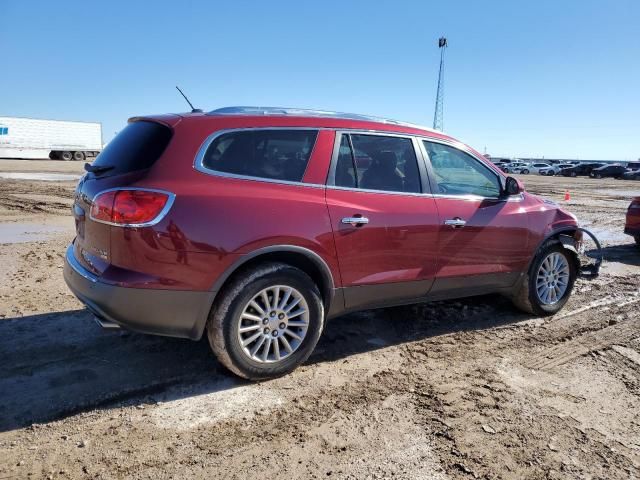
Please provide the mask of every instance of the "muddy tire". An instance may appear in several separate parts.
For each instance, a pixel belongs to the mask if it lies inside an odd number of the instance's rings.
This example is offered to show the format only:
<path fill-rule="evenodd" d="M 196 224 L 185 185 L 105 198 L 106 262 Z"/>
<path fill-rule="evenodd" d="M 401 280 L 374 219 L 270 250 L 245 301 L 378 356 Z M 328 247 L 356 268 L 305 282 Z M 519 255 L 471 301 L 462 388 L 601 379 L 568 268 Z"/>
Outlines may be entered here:
<path fill-rule="evenodd" d="M 324 307 L 318 287 L 305 272 L 289 265 L 280 263 L 268 263 L 241 274 L 227 285 L 216 300 L 207 322 L 207 334 L 211 348 L 220 362 L 238 376 L 252 380 L 261 380 L 280 376 L 289 373 L 306 360 L 315 348 L 324 327 Z"/>
<path fill-rule="evenodd" d="M 528 313 L 540 316 L 547 316 L 555 314 L 564 306 L 571 294 L 578 272 L 578 268 L 576 260 L 572 253 L 557 242 L 549 242 L 542 246 L 534 259 L 530 268 L 523 280 L 512 300 L 516 307 Z M 549 287 L 554 281 L 558 281 L 558 290 Z M 550 298 L 544 295 L 549 291 L 553 291 Z M 556 272 L 554 268 L 556 260 L 559 265 Z M 550 278 L 544 271 L 549 271 Z M 557 294 L 560 289 L 561 295 Z"/>

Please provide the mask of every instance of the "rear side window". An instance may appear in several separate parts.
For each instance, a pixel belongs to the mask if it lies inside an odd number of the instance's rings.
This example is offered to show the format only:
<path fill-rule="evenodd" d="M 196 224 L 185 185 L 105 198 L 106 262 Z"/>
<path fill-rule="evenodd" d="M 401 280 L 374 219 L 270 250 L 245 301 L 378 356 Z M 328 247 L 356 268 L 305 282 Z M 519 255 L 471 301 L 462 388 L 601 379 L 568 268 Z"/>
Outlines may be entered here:
<path fill-rule="evenodd" d="M 105 149 L 101 152 L 93 163 L 94 166 L 109 167 L 115 167 L 108 171 L 107 175 L 121 174 L 150 168 L 159 158 L 169 143 L 173 131 L 168 127 L 157 123 L 144 121 L 138 121 L 129 124 L 115 137 L 108 143 Z"/>
<path fill-rule="evenodd" d="M 317 130 L 245 130 L 225 133 L 215 138 L 206 150 L 202 162 L 204 167 L 215 171 L 238 175 L 297 182 L 302 180 L 317 137 Z"/>
<path fill-rule="evenodd" d="M 421 193 L 421 186 L 417 160 L 411 139 L 388 136 L 354 134 L 350 135 L 343 134 L 338 155 L 335 172 L 335 186 L 384 191 L 415 193 Z"/>

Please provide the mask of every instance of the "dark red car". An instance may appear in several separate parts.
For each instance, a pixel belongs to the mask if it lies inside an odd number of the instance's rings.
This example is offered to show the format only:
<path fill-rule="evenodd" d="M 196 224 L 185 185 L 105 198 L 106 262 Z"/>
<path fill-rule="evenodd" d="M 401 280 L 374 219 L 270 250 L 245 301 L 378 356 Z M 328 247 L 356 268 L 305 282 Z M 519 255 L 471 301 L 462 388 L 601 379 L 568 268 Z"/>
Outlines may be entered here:
<path fill-rule="evenodd" d="M 632 201 L 628 208 L 626 218 L 626 222 L 624 232 L 629 235 L 633 236 L 637 246 L 640 247 L 640 197 L 635 197 Z"/>
<path fill-rule="evenodd" d="M 438 131 L 383 119 L 325 112 L 262 108 L 226 108 L 207 113 L 137 117 L 109 143 L 78 184 L 74 207 L 77 236 L 67 251 L 64 275 L 70 288 L 104 326 L 121 326 L 148 333 L 198 339 L 206 332 L 217 358 L 236 374 L 256 380 L 289 372 L 311 355 L 327 320 L 349 311 L 498 292 L 510 297 L 519 308 L 537 315 L 554 314 L 569 298 L 579 267 L 573 244 L 580 237 L 575 217 L 552 203 L 525 192 L 518 180 L 507 177 L 475 150 Z"/>

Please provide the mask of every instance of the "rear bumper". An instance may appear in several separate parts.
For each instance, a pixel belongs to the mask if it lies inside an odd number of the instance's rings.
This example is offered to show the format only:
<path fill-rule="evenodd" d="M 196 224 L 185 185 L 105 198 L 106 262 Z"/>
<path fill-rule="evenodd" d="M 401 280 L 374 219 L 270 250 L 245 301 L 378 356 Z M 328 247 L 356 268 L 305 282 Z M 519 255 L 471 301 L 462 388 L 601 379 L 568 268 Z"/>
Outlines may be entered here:
<path fill-rule="evenodd" d="M 83 267 L 75 258 L 73 252 L 73 245 L 69 245 L 66 253 L 64 269 L 64 278 L 69 288 L 80 301 L 84 303 L 91 312 L 101 319 L 115 323 L 125 328 L 145 333 L 186 338 L 196 340 L 201 337 L 216 292 L 133 288 L 104 283 L 97 277 Z"/>

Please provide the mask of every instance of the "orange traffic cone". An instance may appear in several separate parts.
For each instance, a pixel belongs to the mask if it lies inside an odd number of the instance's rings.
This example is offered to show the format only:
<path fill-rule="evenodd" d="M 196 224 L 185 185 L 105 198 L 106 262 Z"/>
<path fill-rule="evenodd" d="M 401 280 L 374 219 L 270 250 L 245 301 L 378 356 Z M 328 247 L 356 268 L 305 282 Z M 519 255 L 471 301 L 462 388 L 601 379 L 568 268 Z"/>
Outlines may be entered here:
<path fill-rule="evenodd" d="M 571 200 L 570 195 L 568 190 L 566 190 L 564 196 L 564 201 L 569 201 Z"/>

